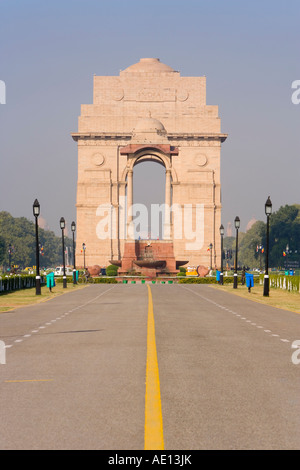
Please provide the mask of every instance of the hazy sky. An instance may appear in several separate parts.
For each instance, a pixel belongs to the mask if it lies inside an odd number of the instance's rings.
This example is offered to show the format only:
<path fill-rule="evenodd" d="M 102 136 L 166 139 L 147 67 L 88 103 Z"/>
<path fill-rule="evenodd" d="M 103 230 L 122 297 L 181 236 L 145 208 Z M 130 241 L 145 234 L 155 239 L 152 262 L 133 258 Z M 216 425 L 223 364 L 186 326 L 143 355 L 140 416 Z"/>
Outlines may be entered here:
<path fill-rule="evenodd" d="M 270 194 L 275 211 L 282 205 L 300 203 L 299 190 L 300 163 L 299 156 L 299 140 L 300 106 L 292 103 L 292 82 L 300 79 L 299 47 L 300 43 L 300 0 L 288 1 L 265 0 L 246 2 L 227 0 L 51 0 L 0 0 L 1 29 L 0 34 L 0 79 L 6 83 L 6 104 L 0 104 L 0 210 L 6 210 L 16 217 L 23 216 L 33 219 L 31 207 L 36 196 L 41 203 L 41 213 L 52 230 L 59 233 L 59 218 L 64 215 L 69 225 L 76 217 L 77 147 L 70 134 L 77 131 L 77 120 L 80 113 L 80 105 L 92 103 L 93 75 L 118 75 L 120 70 L 139 61 L 143 57 L 156 57 L 180 72 L 182 76 L 207 76 L 207 104 L 218 105 L 222 124 L 222 132 L 230 134 L 221 152 L 222 220 L 225 227 L 239 214 L 243 230 L 251 218 L 265 220 L 264 203 Z"/>

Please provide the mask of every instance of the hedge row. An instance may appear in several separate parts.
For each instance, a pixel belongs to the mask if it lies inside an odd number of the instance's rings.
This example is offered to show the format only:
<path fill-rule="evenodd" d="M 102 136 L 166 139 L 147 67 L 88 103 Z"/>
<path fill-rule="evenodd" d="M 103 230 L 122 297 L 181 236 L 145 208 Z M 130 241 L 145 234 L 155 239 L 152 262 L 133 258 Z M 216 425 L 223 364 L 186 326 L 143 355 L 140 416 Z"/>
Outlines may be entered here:
<path fill-rule="evenodd" d="M 112 277 L 95 277 L 93 278 L 93 282 L 94 284 L 103 283 L 112 283 L 114 284 L 119 282 L 114 278 Z M 62 277 L 57 277 L 55 278 L 55 282 L 56 284 L 61 283 L 63 283 L 63 277 L 61 276 Z M 73 283 L 73 277 L 71 276 L 67 276 L 66 279 L 67 279 L 67 283 Z"/>
<path fill-rule="evenodd" d="M 14 275 L 6 276 L 2 275 L 4 276 L 0 276 L 0 293 L 2 292 L 6 292 L 23 289 L 35 287 L 35 275 Z M 45 284 L 45 280 L 44 276 L 41 276 L 41 284 Z"/>
<path fill-rule="evenodd" d="M 190 277 L 192 278 L 187 277 L 179 280 L 178 283 L 195 284 L 219 284 L 219 281 L 217 281 L 215 276 L 209 276 L 207 277 Z M 223 279 L 223 284 L 233 284 L 234 277 L 232 276 L 224 276 Z M 254 278 L 254 283 L 258 283 L 259 279 L 255 277 Z M 241 278 L 242 277 L 238 276 L 238 283 L 241 284 Z"/>
<path fill-rule="evenodd" d="M 178 283 L 187 284 L 219 284 L 219 282 L 215 279 L 217 278 L 213 276 L 211 277 L 187 277 L 179 280 Z M 223 277 L 223 282 L 224 284 L 228 284 L 233 283 L 233 277 Z"/>

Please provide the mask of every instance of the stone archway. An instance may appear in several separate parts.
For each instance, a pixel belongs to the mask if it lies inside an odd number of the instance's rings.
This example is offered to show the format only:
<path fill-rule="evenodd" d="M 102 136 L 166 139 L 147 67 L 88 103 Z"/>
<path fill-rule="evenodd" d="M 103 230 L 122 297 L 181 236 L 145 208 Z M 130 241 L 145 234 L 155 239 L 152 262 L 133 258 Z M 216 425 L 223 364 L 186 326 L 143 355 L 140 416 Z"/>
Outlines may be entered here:
<path fill-rule="evenodd" d="M 82 106 L 78 132 L 71 135 L 78 144 L 77 223 L 77 264 L 82 264 L 81 243 L 86 245 L 86 259 L 88 264 L 108 265 L 109 260 L 122 260 L 127 234 L 122 224 L 126 189 L 128 199 L 132 198 L 132 174 L 135 163 L 152 158 L 164 165 L 166 169 L 166 186 L 165 203 L 171 205 L 171 191 L 173 199 L 172 203 L 180 212 L 177 225 L 169 218 L 171 238 L 176 259 L 187 260 L 193 265 L 210 265 L 210 254 L 207 249 L 209 245 L 213 245 L 213 264 L 218 266 L 220 259 L 221 191 L 220 168 L 221 143 L 226 140 L 228 135 L 221 133 L 218 106 L 206 105 L 206 77 L 181 77 L 180 73 L 156 59 L 147 58 L 121 71 L 119 76 L 109 77 L 94 77 L 94 104 Z"/>
<path fill-rule="evenodd" d="M 130 145 L 121 149 L 120 153 L 127 156 L 127 164 L 122 176 L 123 182 L 122 180 L 123 185 L 127 187 L 127 239 L 129 231 L 132 234 L 132 213 L 131 208 L 133 205 L 133 167 L 143 161 L 154 161 L 164 166 L 166 171 L 165 176 L 165 199 L 164 203 L 165 207 L 164 234 L 165 234 L 164 238 L 171 239 L 171 207 L 172 199 L 171 194 L 172 190 L 171 183 L 174 177 L 177 181 L 177 176 L 175 172 L 172 172 L 172 155 L 178 155 L 178 149 L 165 145 L 140 145 Z"/>
<path fill-rule="evenodd" d="M 162 160 L 154 156 L 150 154 L 142 156 L 136 160 L 133 169 L 133 196 L 134 216 L 135 238 L 138 239 L 148 238 L 153 239 L 164 239 L 165 235 L 164 228 L 165 198 L 166 169 Z"/>

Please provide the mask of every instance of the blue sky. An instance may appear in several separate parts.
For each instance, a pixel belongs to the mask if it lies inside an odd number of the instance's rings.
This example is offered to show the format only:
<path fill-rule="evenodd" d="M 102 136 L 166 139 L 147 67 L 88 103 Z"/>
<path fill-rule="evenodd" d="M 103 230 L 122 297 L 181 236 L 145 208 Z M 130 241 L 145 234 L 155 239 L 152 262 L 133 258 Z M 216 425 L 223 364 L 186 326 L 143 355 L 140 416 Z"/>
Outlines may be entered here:
<path fill-rule="evenodd" d="M 222 221 L 225 226 L 239 214 L 244 230 L 251 217 L 264 220 L 264 203 L 270 194 L 275 211 L 282 205 L 300 203 L 299 190 L 299 127 L 300 105 L 291 104 L 292 82 L 300 78 L 299 46 L 300 40 L 299 23 L 300 3 L 296 1 L 247 1 L 155 0 L 100 1 L 90 0 L 32 1 L 0 0 L 1 29 L 0 34 L 0 79 L 6 82 L 6 105 L 0 105 L 0 210 L 8 210 L 12 215 L 32 218 L 32 203 L 37 196 L 41 204 L 42 214 L 52 230 L 59 232 L 59 218 L 64 215 L 69 225 L 76 215 L 77 147 L 69 134 L 76 131 L 80 105 L 92 102 L 93 75 L 118 75 L 120 70 L 138 61 L 142 57 L 158 57 L 163 62 L 180 71 L 182 76 L 207 76 L 207 104 L 219 105 L 219 114 L 222 120 L 222 131 L 230 135 L 222 147 L 221 166 L 222 198 Z"/>

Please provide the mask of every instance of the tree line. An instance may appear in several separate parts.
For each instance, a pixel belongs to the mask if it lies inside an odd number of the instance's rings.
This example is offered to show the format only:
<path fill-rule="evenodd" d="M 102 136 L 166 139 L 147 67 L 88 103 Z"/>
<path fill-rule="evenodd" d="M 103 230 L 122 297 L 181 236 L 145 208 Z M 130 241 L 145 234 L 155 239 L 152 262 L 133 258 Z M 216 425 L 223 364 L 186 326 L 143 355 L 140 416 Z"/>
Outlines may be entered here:
<path fill-rule="evenodd" d="M 3 211 L 0 214 L 0 265 L 5 268 L 9 267 L 9 262 L 13 266 L 19 266 L 20 269 L 35 266 L 36 262 L 36 250 L 35 227 L 35 223 L 24 217 L 15 218 L 7 212 Z M 56 236 L 54 232 L 39 228 L 39 239 L 40 261 L 40 266 L 47 268 L 62 264 L 62 242 L 61 237 Z M 72 240 L 65 236 L 65 245 L 68 249 L 72 247 Z"/>
<path fill-rule="evenodd" d="M 270 216 L 269 253 L 269 266 L 283 269 L 287 266 L 300 264 L 300 204 L 282 206 Z M 238 266 L 246 266 L 250 268 L 260 268 L 264 269 L 265 263 L 266 237 L 266 222 L 258 221 L 245 233 L 239 231 L 238 262 Z M 227 252 L 231 250 L 232 257 L 230 261 L 231 266 L 234 262 L 235 246 L 235 237 L 226 237 L 224 240 L 224 253 L 226 258 Z"/>
<path fill-rule="evenodd" d="M 270 267 L 283 268 L 292 261 L 300 264 L 300 204 L 282 206 L 270 216 L 269 263 Z M 17 265 L 21 268 L 35 265 L 35 252 L 36 248 L 35 233 L 35 223 L 24 217 L 15 218 L 3 210 L 0 214 L 0 265 L 8 267 L 10 260 L 12 265 Z M 264 268 L 266 241 L 266 222 L 258 221 L 245 233 L 239 231 L 238 265 L 253 268 Z M 39 228 L 40 256 L 40 267 L 52 267 L 62 264 L 62 246 L 61 237 L 56 236 L 54 232 Z M 224 237 L 224 250 L 225 266 L 227 261 L 227 254 L 232 257 L 228 259 L 229 265 L 233 266 L 235 251 L 235 237 Z M 65 237 L 65 245 L 71 254 L 72 241 L 69 237 Z"/>

